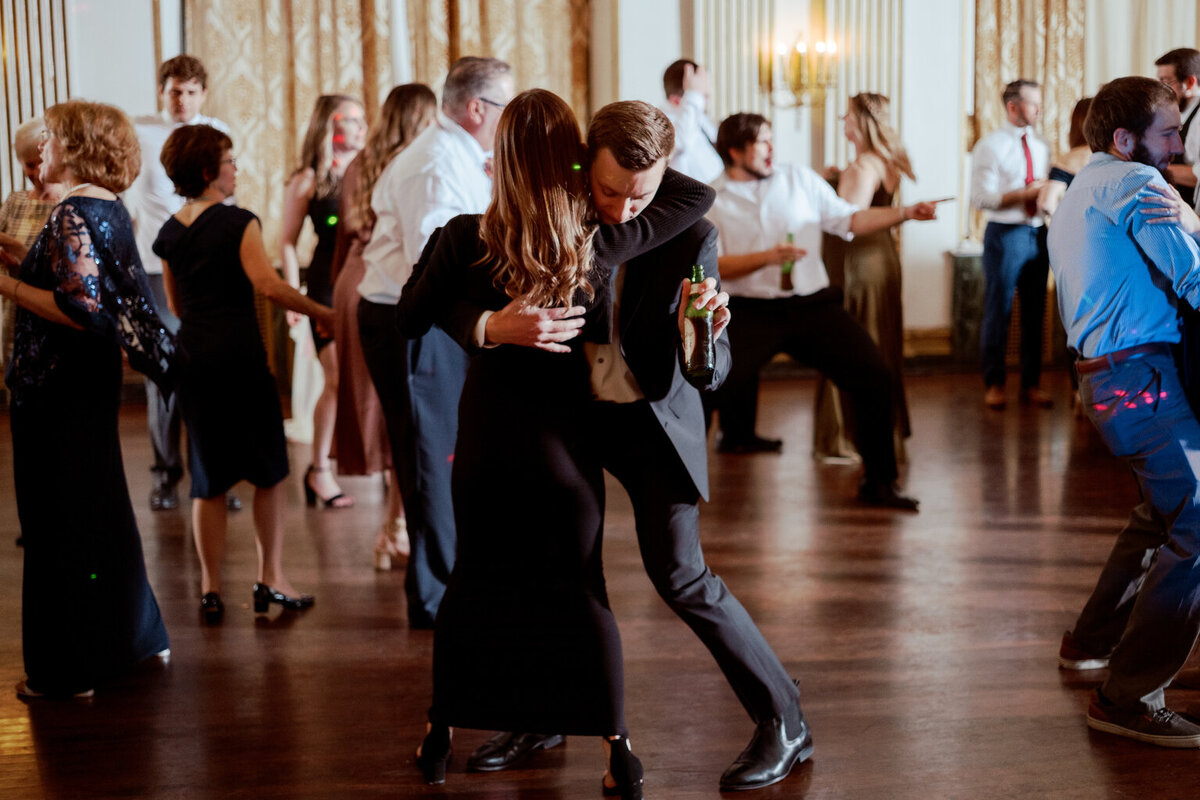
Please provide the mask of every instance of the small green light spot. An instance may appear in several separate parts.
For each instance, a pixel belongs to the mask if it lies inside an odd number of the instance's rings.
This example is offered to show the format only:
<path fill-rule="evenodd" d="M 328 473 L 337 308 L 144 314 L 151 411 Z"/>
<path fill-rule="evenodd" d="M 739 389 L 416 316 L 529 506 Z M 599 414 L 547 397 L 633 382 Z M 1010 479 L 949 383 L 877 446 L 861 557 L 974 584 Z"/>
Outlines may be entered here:
<path fill-rule="evenodd" d="M 580 171 L 582 166 L 578 163 L 574 163 L 571 168 L 575 171 Z"/>
<path fill-rule="evenodd" d="M 97 579 L 97 575 L 96 573 L 92 573 L 90 576 L 91 581 L 92 580 L 96 580 Z"/>
<path fill-rule="evenodd" d="M 336 226 L 338 223 L 338 215 L 329 215 L 326 220 L 327 226 L 332 227 Z"/>

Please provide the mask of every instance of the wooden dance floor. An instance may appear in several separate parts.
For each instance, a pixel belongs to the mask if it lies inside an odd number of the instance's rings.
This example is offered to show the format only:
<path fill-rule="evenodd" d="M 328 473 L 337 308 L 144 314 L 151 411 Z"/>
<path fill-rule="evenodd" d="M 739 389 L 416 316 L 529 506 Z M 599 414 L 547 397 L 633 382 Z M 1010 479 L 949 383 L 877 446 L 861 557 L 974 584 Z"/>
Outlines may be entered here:
<path fill-rule="evenodd" d="M 713 500 L 701 511 L 705 550 L 711 566 L 742 600 L 801 687 L 803 707 L 814 730 L 816 754 L 783 782 L 747 798 L 868 798 L 1195 798 L 1200 752 L 1164 750 L 1088 731 L 1083 718 L 1089 692 L 1103 673 L 1070 674 L 1055 668 L 1060 635 L 1071 625 L 1137 495 L 1130 475 L 1107 452 L 1088 423 L 1072 419 L 1065 373 L 1046 376 L 1058 405 L 1051 411 L 984 411 L 978 375 L 915 375 L 908 381 L 915 433 L 908 446 L 907 488 L 923 501 L 919 515 L 860 509 L 852 504 L 857 468 L 816 464 L 810 457 L 813 381 L 803 378 L 765 382 L 760 433 L 786 439 L 783 455 L 712 456 Z M 199 574 L 186 511 L 151 513 L 147 507 L 150 452 L 142 407 L 122 412 L 125 458 L 151 579 L 171 634 L 171 664 L 98 692 L 92 703 L 18 701 L 10 687 L 23 677 L 20 637 L 21 566 L 8 418 L 0 413 L 0 734 L 0 798 L 364 798 L 421 797 L 569 800 L 598 797 L 603 762 L 599 741 L 577 737 L 507 773 L 467 774 L 465 758 L 489 734 L 458 730 L 446 785 L 426 788 L 413 762 L 430 696 L 431 632 L 407 630 L 401 572 L 374 573 L 370 554 L 381 514 L 381 486 L 370 478 L 343 481 L 360 502 L 350 511 L 306 510 L 299 485 L 307 448 L 292 446 L 286 561 L 294 584 L 318 598 L 310 613 L 254 616 L 250 605 L 255 566 L 248 487 L 238 487 L 248 509 L 231 516 L 226 578 L 227 619 L 220 628 L 203 628 L 198 619 Z M 648 799 L 716 798 L 718 776 L 747 743 L 753 727 L 705 649 L 657 597 L 641 569 L 627 499 L 610 482 L 605 564 L 612 604 L 623 634 L 627 714 L 634 750 L 645 762 Z M 1200 693 L 1168 690 L 1170 705 L 1200 701 Z M 71 503 L 71 486 L 61 486 L 61 502 Z"/>

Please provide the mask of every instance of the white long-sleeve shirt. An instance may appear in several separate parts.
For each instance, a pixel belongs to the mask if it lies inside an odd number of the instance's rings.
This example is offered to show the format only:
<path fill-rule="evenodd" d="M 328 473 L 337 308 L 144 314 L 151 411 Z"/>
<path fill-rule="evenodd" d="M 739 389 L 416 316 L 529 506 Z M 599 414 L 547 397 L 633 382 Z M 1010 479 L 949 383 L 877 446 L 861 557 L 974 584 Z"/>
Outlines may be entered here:
<path fill-rule="evenodd" d="M 1031 127 L 1017 127 L 1006 121 L 1002 128 L 987 135 L 980 140 L 973 151 L 971 190 L 971 206 L 984 210 L 987 221 L 1008 224 L 1022 224 L 1036 227 L 1042 225 L 1043 221 L 1040 215 L 1029 216 L 1022 204 L 1000 209 L 1001 196 L 1009 192 L 1024 188 L 1027 168 L 1021 137 L 1026 134 L 1032 160 L 1034 180 L 1047 178 L 1049 170 L 1049 151 L 1047 145 L 1035 135 Z"/>
<path fill-rule="evenodd" d="M 705 114 L 706 98 L 702 93 L 692 90 L 684 91 L 680 106 L 665 104 L 661 108 L 675 127 L 675 148 L 669 161 L 670 167 L 696 180 L 709 183 L 718 178 L 724 169 L 724 165 L 715 148 L 717 128 Z"/>
<path fill-rule="evenodd" d="M 160 114 L 138 117 L 134 123 L 141 151 L 141 170 L 133 183 L 122 195 L 123 202 L 135 224 L 135 239 L 145 272 L 149 274 L 162 274 L 162 260 L 152 252 L 152 246 L 166 220 L 183 207 L 185 199 L 178 195 L 160 160 L 162 148 L 171 132 L 183 125 L 208 125 L 228 135 L 231 131 L 225 123 L 215 118 L 199 115 L 185 123 L 175 122 L 165 111 Z"/>
<path fill-rule="evenodd" d="M 386 166 L 373 189 L 371 203 L 376 219 L 371 238 L 363 253 L 366 273 L 358 288 L 359 294 L 370 302 L 395 305 L 428 239 L 436 229 L 458 214 L 482 214 L 490 203 L 492 183 L 484 170 L 488 155 L 471 134 L 440 112 L 437 121 L 426 129 Z"/>
<path fill-rule="evenodd" d="M 720 255 L 733 255 L 764 251 L 784 242 L 791 232 L 795 246 L 806 250 L 806 255 L 794 263 L 792 273 L 793 288 L 790 292 L 781 288 L 781 265 L 772 263 L 742 277 L 723 279 L 722 288 L 733 296 L 766 299 L 812 294 L 830 284 L 822 258 L 822 233 L 829 233 L 850 241 L 853 237 L 850 228 L 851 220 L 858 207 L 841 199 L 827 182 L 809 168 L 792 165 L 778 165 L 770 177 L 762 180 L 734 181 L 723 175 L 713 183 L 717 197 L 707 217 L 718 229 Z"/>

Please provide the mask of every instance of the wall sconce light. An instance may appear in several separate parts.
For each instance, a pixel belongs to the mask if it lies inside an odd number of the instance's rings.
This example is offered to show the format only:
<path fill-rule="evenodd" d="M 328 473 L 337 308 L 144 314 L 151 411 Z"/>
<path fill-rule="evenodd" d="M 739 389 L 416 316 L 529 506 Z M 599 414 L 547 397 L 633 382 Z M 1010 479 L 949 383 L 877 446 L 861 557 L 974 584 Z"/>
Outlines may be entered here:
<path fill-rule="evenodd" d="M 768 45 L 760 49 L 758 59 L 759 85 L 761 92 L 769 97 L 772 103 L 778 107 L 796 107 L 822 101 L 826 91 L 836 86 L 837 45 L 833 40 L 811 43 L 799 38 L 792 46 L 780 46 L 773 52 Z"/>

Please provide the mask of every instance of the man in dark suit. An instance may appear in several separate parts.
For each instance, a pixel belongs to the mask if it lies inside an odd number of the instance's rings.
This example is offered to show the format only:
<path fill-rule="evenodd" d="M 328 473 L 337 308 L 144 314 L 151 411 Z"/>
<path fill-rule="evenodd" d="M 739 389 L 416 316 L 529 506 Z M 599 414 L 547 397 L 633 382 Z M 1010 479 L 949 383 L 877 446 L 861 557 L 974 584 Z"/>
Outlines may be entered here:
<path fill-rule="evenodd" d="M 728 321 L 728 296 L 717 292 L 717 233 L 704 219 L 668 243 L 623 265 L 615 275 L 612 340 L 585 345 L 592 368 L 594 443 L 606 469 L 622 483 L 631 498 L 640 550 L 647 573 L 660 595 L 706 644 L 757 727 L 749 746 L 720 779 L 721 789 L 754 789 L 779 781 L 812 753 L 812 739 L 799 706 L 797 688 L 741 604 L 706 566 L 699 540 L 699 500 L 708 496 L 706 432 L 700 390 L 716 389 L 730 369 L 728 336 L 717 336 L 717 367 L 709 384 L 698 387 L 688 383 L 681 368 L 680 330 L 684 295 L 693 264 L 702 264 L 708 277 L 699 298 L 714 310 L 718 334 Z M 626 223 L 654 198 L 672 149 L 673 132 L 664 114 L 646 103 L 622 102 L 603 107 L 593 120 L 588 132 L 592 194 L 602 223 Z M 521 344 L 555 350 L 578 333 L 582 322 L 559 310 L 532 310 L 515 303 L 491 315 L 463 314 L 465 320 L 478 319 L 469 337 L 486 346 Z M 502 732 L 474 753 L 467 765 L 486 771 L 508 768 L 532 751 L 556 745 L 562 737 Z"/>

